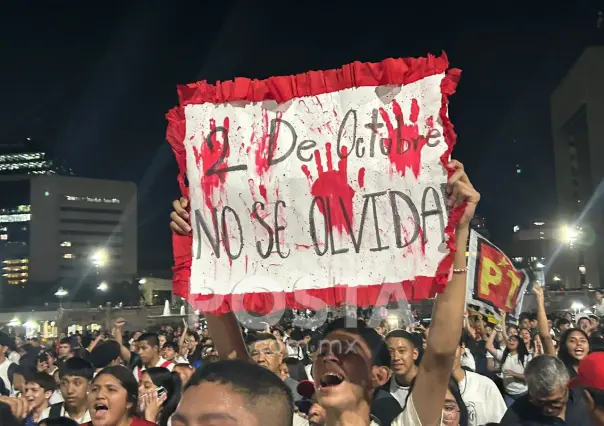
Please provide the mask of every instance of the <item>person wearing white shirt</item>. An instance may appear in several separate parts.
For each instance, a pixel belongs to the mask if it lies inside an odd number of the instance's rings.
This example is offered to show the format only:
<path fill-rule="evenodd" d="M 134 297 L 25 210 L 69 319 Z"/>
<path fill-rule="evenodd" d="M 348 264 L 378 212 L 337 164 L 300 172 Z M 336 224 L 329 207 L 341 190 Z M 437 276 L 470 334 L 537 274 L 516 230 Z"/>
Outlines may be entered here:
<path fill-rule="evenodd" d="M 453 377 L 457 382 L 459 387 L 459 391 L 468 411 L 468 426 L 479 426 L 491 423 L 499 423 L 506 411 L 507 407 L 501 394 L 495 383 L 489 378 L 470 371 L 465 371 L 462 367 L 461 362 L 464 352 L 469 351 L 464 346 L 464 342 L 472 338 L 468 335 L 463 333 L 456 356 L 453 368 Z"/>
<path fill-rule="evenodd" d="M 386 335 L 386 341 L 391 359 L 391 368 L 393 373 L 390 382 L 389 391 L 403 408 L 409 392 L 410 385 L 417 375 L 420 356 L 420 350 L 422 343 L 422 339 L 404 330 L 394 330 Z"/>
<path fill-rule="evenodd" d="M 94 374 L 94 368 L 91 363 L 81 358 L 73 357 L 65 361 L 61 366 L 59 371 L 60 385 L 60 391 L 63 398 L 64 402 L 50 406 L 50 417 L 67 417 L 81 424 L 87 423 L 91 421 L 88 409 L 88 403 L 87 398 L 89 385 L 93 378 Z"/>
<path fill-rule="evenodd" d="M 486 345 L 487 350 L 501 365 L 501 370 L 503 379 L 504 393 L 504 399 L 508 408 L 518 398 L 528 392 L 528 388 L 524 376 L 524 369 L 531 357 L 524 343 L 519 336 L 509 336 L 507 341 L 505 350 L 497 349 L 493 346 L 494 336 L 494 332 L 489 338 Z"/>
<path fill-rule="evenodd" d="M 599 317 L 600 317 L 604 316 L 604 293 L 602 289 L 597 289 L 595 292 L 595 298 L 596 302 L 594 306 L 594 314 Z"/>
<path fill-rule="evenodd" d="M 0 332 L 0 378 L 3 381 L 6 388 L 9 389 L 11 388 L 11 381 L 9 380 L 8 373 L 9 368 L 13 363 L 6 356 L 11 347 L 13 342 L 9 335 L 3 332 Z"/>
<path fill-rule="evenodd" d="M 31 421 L 26 421 L 26 424 L 32 422 L 36 424 L 49 417 L 50 409 L 49 400 L 56 388 L 56 384 L 53 377 L 43 372 L 34 372 L 31 376 L 26 378 L 24 396 L 29 405 Z"/>
<path fill-rule="evenodd" d="M 157 334 L 153 333 L 143 333 L 137 340 L 137 349 L 143 366 L 142 368 L 136 367 L 133 372 L 138 381 L 139 380 L 145 368 L 158 367 L 166 368 L 171 371 L 173 370 L 175 364 L 173 362 L 166 360 L 160 356 L 159 340 Z"/>

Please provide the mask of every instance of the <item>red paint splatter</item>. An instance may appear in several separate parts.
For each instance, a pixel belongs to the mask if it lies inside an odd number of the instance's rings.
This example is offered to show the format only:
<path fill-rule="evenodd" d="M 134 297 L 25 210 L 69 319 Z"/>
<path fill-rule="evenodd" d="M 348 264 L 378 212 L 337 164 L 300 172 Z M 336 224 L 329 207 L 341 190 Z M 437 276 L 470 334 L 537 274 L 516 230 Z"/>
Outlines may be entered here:
<path fill-rule="evenodd" d="M 345 214 L 353 223 L 353 199 L 355 192 L 347 180 L 347 156 L 348 152 L 347 147 L 342 147 L 341 151 L 342 157 L 339 161 L 337 170 L 333 168 L 333 162 L 330 142 L 325 144 L 326 150 L 327 170 L 324 170 L 321 160 L 321 156 L 319 150 L 315 150 L 314 154 L 317 168 L 317 179 L 312 183 L 311 190 L 312 197 L 322 197 L 325 202 L 325 206 L 321 203 L 317 203 L 317 207 L 330 224 L 332 231 L 335 227 L 341 234 L 343 231 L 348 232 L 346 223 Z M 309 180 L 312 181 L 308 168 L 302 165 L 302 170 Z M 327 217 L 326 206 L 329 202 L 331 213 L 331 217 Z M 340 198 L 342 202 L 340 206 Z"/>
<path fill-rule="evenodd" d="M 426 244 L 424 236 L 424 232 L 421 226 L 417 225 L 418 233 L 418 239 L 420 243 L 422 255 L 425 255 L 426 253 Z"/>
<path fill-rule="evenodd" d="M 366 171 L 364 167 L 363 167 L 359 169 L 358 174 L 358 181 L 359 187 L 363 188 L 365 183 L 365 173 Z"/>
<path fill-rule="evenodd" d="M 269 148 L 270 136 L 269 119 L 266 110 L 264 110 L 262 116 L 262 133 L 260 137 L 256 139 L 256 135 L 253 130 L 250 141 L 251 145 L 255 145 L 255 159 L 256 169 L 260 182 L 259 190 L 265 201 L 267 203 L 266 176 L 270 168 L 269 159 Z M 277 145 L 280 127 L 280 121 L 277 121 L 274 133 L 274 138 L 272 142 L 273 146 L 273 156 L 277 149 Z M 276 118 L 280 119 L 282 115 L 281 111 L 276 113 Z"/>
<path fill-rule="evenodd" d="M 311 247 L 310 245 L 302 244 L 295 244 L 296 249 L 310 249 Z"/>
<path fill-rule="evenodd" d="M 267 192 L 266 187 L 262 184 L 260 184 L 259 187 L 260 194 L 264 199 L 266 203 L 267 201 Z"/>
<path fill-rule="evenodd" d="M 248 270 L 248 255 L 245 255 L 245 271 L 247 274 Z"/>
<path fill-rule="evenodd" d="M 216 123 L 214 119 L 210 119 L 210 131 L 214 133 L 211 139 L 212 145 L 211 149 L 208 144 L 204 142 L 199 150 L 194 145 L 193 150 L 197 167 L 201 169 L 201 186 L 206 206 L 211 212 L 214 207 L 213 198 L 214 190 L 224 185 L 227 173 L 223 173 L 207 175 L 208 170 L 219 160 L 223 149 L 223 144 L 218 139 L 218 135 L 215 131 L 216 127 Z M 227 148 L 225 159 L 217 169 L 228 167 L 227 160 L 230 153 Z M 223 119 L 223 127 L 229 132 L 229 117 Z M 205 141 L 205 137 L 202 139 Z"/>
<path fill-rule="evenodd" d="M 318 96 L 315 96 L 315 99 L 319 106 L 322 108 L 323 106 Z"/>
<path fill-rule="evenodd" d="M 428 137 L 421 135 L 418 124 L 418 120 L 420 109 L 417 99 L 413 99 L 409 119 L 411 123 L 406 125 L 401 108 L 396 100 L 391 101 L 397 127 L 396 129 L 390 119 L 387 112 L 382 108 L 380 108 L 380 115 L 387 128 L 390 150 L 388 156 L 389 160 L 396 171 L 404 177 L 408 167 L 417 179 L 421 169 L 421 151 L 428 141 Z M 427 127 L 426 135 L 429 135 L 433 127 L 433 119 L 431 116 L 427 118 L 425 123 Z"/>

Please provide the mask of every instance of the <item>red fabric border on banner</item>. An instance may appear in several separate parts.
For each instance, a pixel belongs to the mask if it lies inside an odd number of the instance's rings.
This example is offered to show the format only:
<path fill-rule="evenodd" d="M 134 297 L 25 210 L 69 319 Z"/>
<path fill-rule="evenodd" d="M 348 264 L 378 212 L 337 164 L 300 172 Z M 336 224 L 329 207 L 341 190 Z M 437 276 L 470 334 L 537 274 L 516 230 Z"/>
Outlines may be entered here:
<path fill-rule="evenodd" d="M 236 101 L 258 102 L 270 99 L 282 103 L 298 97 L 318 95 L 356 87 L 390 85 L 407 85 L 429 76 L 446 73 L 441 83 L 442 100 L 440 116 L 448 149 L 440 158 L 445 168 L 456 141 L 456 135 L 448 115 L 449 96 L 454 93 L 462 70 L 448 69 L 448 60 L 444 51 L 440 57 L 385 59 L 378 63 L 367 63 L 355 62 L 334 70 L 314 71 L 292 76 L 279 76 L 261 80 L 242 78 L 210 85 L 205 81 L 178 86 L 180 106 L 172 109 L 165 115 L 168 121 L 167 138 L 175 155 L 179 169 L 178 181 L 183 197 L 188 198 L 188 190 L 185 179 L 186 171 L 186 155 L 184 140 L 186 133 L 185 106 L 191 104 L 212 103 L 217 104 Z M 221 314 L 232 311 L 244 311 L 264 314 L 289 307 L 296 309 L 304 308 L 319 309 L 327 305 L 333 306 L 345 302 L 360 306 L 384 305 L 390 300 L 398 300 L 402 297 L 401 287 L 408 301 L 423 300 L 441 292 L 448 281 L 455 250 L 454 228 L 462 217 L 464 206 L 451 210 L 445 232 L 450 253 L 441 262 L 435 277 L 417 277 L 413 280 L 396 283 L 385 283 L 354 287 L 347 291 L 348 286 L 343 285 L 324 289 L 303 290 L 287 293 L 249 293 L 242 295 L 190 295 L 190 284 L 192 257 L 192 236 L 173 235 L 174 268 L 173 266 L 173 293 L 187 299 L 195 308 L 207 313 Z"/>

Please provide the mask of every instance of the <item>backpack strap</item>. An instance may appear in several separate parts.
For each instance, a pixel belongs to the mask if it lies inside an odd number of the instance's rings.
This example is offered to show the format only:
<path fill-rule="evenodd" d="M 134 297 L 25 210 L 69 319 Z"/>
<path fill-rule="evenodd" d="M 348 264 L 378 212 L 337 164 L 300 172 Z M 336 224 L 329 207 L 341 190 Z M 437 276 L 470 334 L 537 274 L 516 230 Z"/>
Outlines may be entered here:
<path fill-rule="evenodd" d="M 61 417 L 61 412 L 63 407 L 63 403 L 59 403 L 51 405 L 49 414 L 49 418 L 57 418 Z"/>

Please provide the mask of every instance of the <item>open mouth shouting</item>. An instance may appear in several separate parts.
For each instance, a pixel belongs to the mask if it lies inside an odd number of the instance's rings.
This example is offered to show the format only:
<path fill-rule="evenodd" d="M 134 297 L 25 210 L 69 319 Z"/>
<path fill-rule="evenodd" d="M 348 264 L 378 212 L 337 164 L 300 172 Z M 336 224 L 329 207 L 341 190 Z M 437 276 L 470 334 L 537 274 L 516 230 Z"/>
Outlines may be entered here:
<path fill-rule="evenodd" d="M 344 382 L 346 379 L 342 374 L 335 372 L 326 372 L 320 379 L 318 389 L 321 392 L 327 392 L 335 388 Z"/>
<path fill-rule="evenodd" d="M 100 420 L 105 418 L 108 414 L 109 412 L 108 405 L 104 403 L 100 402 L 98 402 L 93 405 L 90 413 L 92 418 Z"/>
<path fill-rule="evenodd" d="M 573 352 L 576 358 L 583 358 L 585 354 L 585 350 L 583 347 L 579 346 L 577 346 L 574 350 Z"/>

